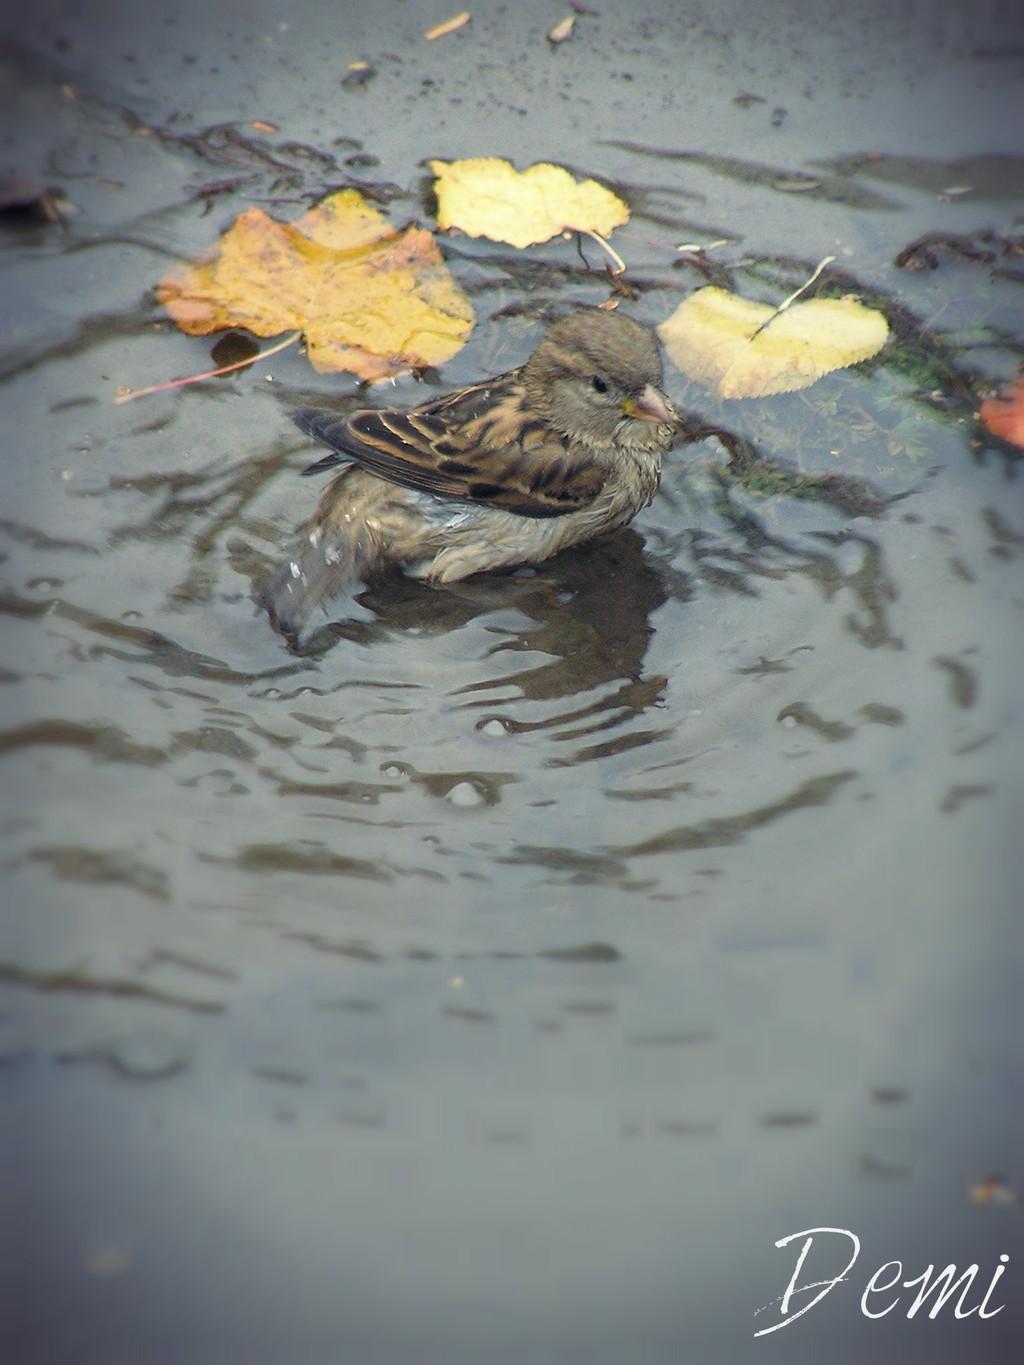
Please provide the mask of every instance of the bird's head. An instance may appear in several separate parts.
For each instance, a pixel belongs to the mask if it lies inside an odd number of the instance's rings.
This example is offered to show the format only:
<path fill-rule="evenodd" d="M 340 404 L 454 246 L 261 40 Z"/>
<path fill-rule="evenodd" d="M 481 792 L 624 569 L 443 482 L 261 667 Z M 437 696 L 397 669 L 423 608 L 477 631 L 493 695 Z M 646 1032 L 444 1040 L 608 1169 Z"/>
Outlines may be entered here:
<path fill-rule="evenodd" d="M 597 451 L 615 446 L 639 449 L 669 449 L 676 435 L 678 416 L 662 389 L 662 366 L 656 338 L 648 328 L 625 315 L 592 309 L 572 315 L 554 324 L 526 363 L 523 375 L 528 401 L 563 435 L 582 442 Z"/>

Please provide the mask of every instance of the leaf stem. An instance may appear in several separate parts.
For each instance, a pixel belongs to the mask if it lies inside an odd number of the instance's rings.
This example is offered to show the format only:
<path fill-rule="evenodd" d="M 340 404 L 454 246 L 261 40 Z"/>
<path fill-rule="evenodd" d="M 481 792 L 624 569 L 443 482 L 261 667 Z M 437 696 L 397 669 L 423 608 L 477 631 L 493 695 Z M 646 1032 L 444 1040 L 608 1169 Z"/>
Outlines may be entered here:
<path fill-rule="evenodd" d="M 302 335 L 301 331 L 295 331 L 273 346 L 248 358 L 219 368 L 135 390 L 119 393 L 113 399 L 114 405 L 121 405 L 139 398 L 230 373 L 269 358 L 294 344 Z"/>
<path fill-rule="evenodd" d="M 775 320 L 779 315 L 790 307 L 818 278 L 826 267 L 837 259 L 834 255 L 824 257 L 808 280 L 783 301 L 775 310 L 752 334 L 748 340 L 751 342 Z"/>
<path fill-rule="evenodd" d="M 595 231 L 585 228 L 578 228 L 577 231 L 590 237 L 605 251 L 615 266 L 615 275 L 626 273 L 626 264 L 606 239 Z"/>

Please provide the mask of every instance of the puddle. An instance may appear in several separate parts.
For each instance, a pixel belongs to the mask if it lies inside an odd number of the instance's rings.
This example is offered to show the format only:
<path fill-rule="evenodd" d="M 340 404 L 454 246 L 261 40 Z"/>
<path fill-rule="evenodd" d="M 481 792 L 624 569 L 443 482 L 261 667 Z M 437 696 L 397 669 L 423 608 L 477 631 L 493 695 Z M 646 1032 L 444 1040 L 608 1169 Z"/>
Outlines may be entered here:
<path fill-rule="evenodd" d="M 0 957 L 0 1069 L 22 1172 L 11 1195 L 35 1291 L 15 1323 L 22 1358 L 480 1360 L 499 1348 L 539 1360 L 754 1359 L 755 1309 L 783 1292 L 794 1262 L 776 1240 L 817 1225 L 854 1229 L 865 1249 L 851 1283 L 785 1331 L 787 1358 L 1000 1359 L 1021 1302 L 990 1322 L 863 1317 L 856 1300 L 883 1261 L 991 1266 L 1023 1246 L 1013 1201 L 972 1199 L 986 1178 L 1019 1189 L 1019 843 L 1024 515 L 1019 452 L 978 423 L 977 407 L 1023 363 L 1024 37 L 1010 7 L 861 6 L 827 15 L 803 4 L 597 7 L 557 46 L 545 36 L 560 15 L 537 3 L 488 7 L 435 43 L 421 35 L 448 14 L 425 1 L 340 14 L 306 4 L 210 10 L 190 0 L 166 17 L 118 4 L 25 14 L 1 57 L 7 168 L 51 196 L 0 221 L 6 337 L 0 358 L 7 455 L 0 546 L 3 947 Z M 430 221 L 429 159 L 486 154 L 558 162 L 615 188 L 634 210 L 613 241 L 628 265 L 622 309 L 653 325 L 705 283 L 777 302 L 834 254 L 820 289 L 884 311 L 892 334 L 879 356 L 797 393 L 729 402 L 666 369 L 690 436 L 667 460 L 660 497 L 625 532 L 534 568 L 435 590 L 397 575 L 364 588 L 293 653 L 250 603 L 318 494 L 298 473 L 316 456 L 287 416 L 295 406 L 368 401 L 351 377 L 316 375 L 299 353 L 119 408 L 115 392 L 211 368 L 225 352 L 168 324 L 152 291 L 169 264 L 204 249 L 246 207 L 293 219 L 329 190 L 355 184 L 397 225 Z M 609 297 L 598 248 L 559 240 L 524 251 L 455 236 L 442 249 L 478 314 L 468 345 L 441 370 L 370 391 L 369 401 L 408 404 L 522 363 L 554 309 Z"/>

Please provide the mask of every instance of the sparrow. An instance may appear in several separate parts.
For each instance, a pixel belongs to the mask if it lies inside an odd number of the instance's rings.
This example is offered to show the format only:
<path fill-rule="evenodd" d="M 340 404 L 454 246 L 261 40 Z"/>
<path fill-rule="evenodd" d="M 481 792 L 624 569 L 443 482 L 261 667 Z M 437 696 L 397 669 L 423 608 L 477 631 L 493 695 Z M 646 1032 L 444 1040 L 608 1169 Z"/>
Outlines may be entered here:
<path fill-rule="evenodd" d="M 523 366 L 411 408 L 360 409 L 343 418 L 327 410 L 304 409 L 291 414 L 299 429 L 331 449 L 330 453 L 303 471 L 307 476 L 338 468 L 292 554 L 276 569 L 257 598 L 281 633 L 301 641 L 317 608 L 325 608 L 336 593 L 392 565 L 431 583 L 446 584 L 493 569 L 538 563 L 564 549 L 625 525 L 651 502 L 659 486 L 662 459 L 677 438 L 679 415 L 661 388 L 662 366 L 656 337 L 649 328 L 622 314 L 587 308 L 554 323 Z"/>

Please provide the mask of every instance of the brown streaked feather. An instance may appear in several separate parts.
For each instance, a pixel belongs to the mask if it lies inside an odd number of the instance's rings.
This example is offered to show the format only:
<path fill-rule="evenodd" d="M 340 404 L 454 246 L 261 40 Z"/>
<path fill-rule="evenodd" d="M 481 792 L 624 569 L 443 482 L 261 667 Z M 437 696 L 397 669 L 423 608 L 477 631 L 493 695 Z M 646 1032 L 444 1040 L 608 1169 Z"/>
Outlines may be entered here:
<path fill-rule="evenodd" d="M 569 442 L 541 422 L 524 416 L 525 395 L 517 371 L 410 409 L 360 409 L 346 419 L 309 409 L 293 414 L 300 428 L 336 452 L 304 471 L 317 473 L 339 464 L 354 463 L 392 483 L 443 498 L 494 507 L 526 517 L 555 517 L 576 511 L 592 503 L 605 484 L 606 472 L 594 462 L 573 454 Z"/>
<path fill-rule="evenodd" d="M 522 367 L 429 400 L 417 406 L 413 411 L 426 416 L 438 416 L 451 425 L 463 425 L 492 414 L 494 408 L 510 403 L 517 411 L 522 398 Z"/>
<path fill-rule="evenodd" d="M 673 408 L 661 390 L 661 361 L 654 333 L 629 317 L 590 309 L 555 322 L 520 369 L 433 398 L 412 409 L 359 410 L 347 418 L 313 409 L 295 414 L 297 425 L 332 451 L 305 472 L 336 471 L 313 516 L 258 596 L 279 628 L 297 643 L 305 637 L 316 611 L 357 582 L 393 566 L 434 584 L 450 584 L 481 572 L 543 562 L 560 551 L 628 523 L 655 496 L 663 457 L 677 435 Z"/>

